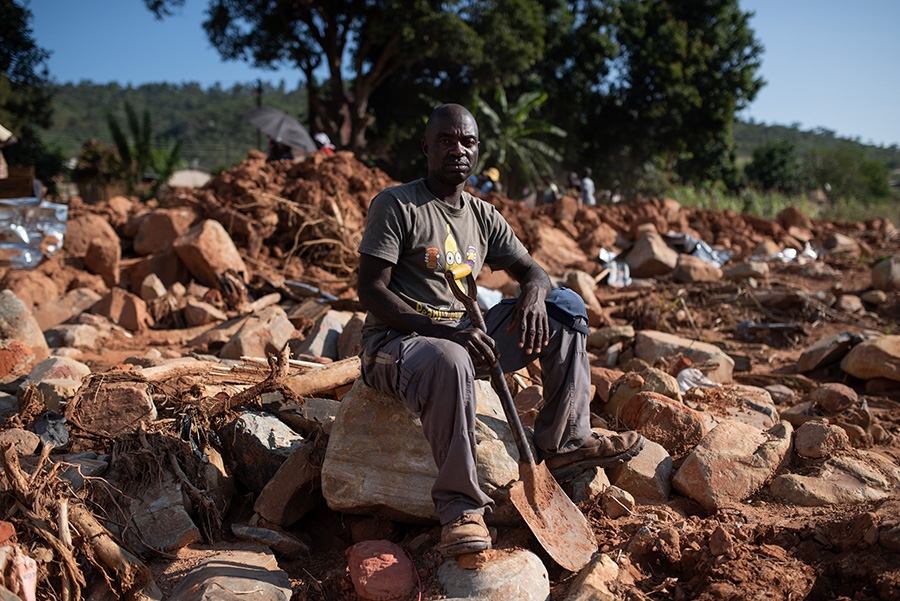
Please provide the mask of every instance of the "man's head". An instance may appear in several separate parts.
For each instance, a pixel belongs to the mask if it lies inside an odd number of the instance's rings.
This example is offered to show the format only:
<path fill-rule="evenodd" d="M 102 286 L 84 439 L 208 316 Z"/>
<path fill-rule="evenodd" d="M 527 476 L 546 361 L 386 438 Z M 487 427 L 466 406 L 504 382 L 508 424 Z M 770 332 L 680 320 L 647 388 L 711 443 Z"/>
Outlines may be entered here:
<path fill-rule="evenodd" d="M 585 178 L 590 178 L 592 174 L 592 170 L 588 167 L 584 167 L 582 171 L 582 177 Z"/>
<path fill-rule="evenodd" d="M 422 147 L 428 161 L 428 178 L 438 183 L 449 186 L 456 186 L 465 182 L 472 173 L 478 161 L 479 152 L 478 129 L 475 119 L 465 107 L 457 104 L 445 104 L 434 110 L 427 121 Z"/>

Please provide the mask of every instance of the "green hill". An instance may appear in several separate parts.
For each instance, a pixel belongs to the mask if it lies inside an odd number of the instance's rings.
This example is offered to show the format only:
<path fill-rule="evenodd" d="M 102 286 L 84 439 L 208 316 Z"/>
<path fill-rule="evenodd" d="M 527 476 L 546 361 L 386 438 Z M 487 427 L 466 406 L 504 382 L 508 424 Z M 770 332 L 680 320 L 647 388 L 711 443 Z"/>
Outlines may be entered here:
<path fill-rule="evenodd" d="M 228 90 L 217 85 L 205 89 L 196 83 L 171 84 L 161 83 L 122 87 L 116 83 L 100 84 L 84 81 L 59 85 L 55 87 L 53 127 L 41 133 L 48 146 L 61 148 L 66 157 L 74 158 L 85 140 L 95 138 L 107 144 L 111 143 L 104 112 L 109 109 L 124 124 L 124 103 L 128 102 L 139 112 L 148 109 L 153 122 L 154 144 L 160 148 L 170 148 L 175 138 L 184 141 L 182 155 L 186 167 L 211 170 L 236 163 L 252 148 L 265 149 L 266 138 L 240 116 L 257 106 L 257 102 L 278 108 L 306 123 L 307 102 L 305 89 L 287 90 L 283 81 L 279 86 L 263 83 L 260 91 L 255 84 L 236 85 Z M 768 142 L 786 139 L 794 143 L 799 153 L 814 148 L 845 143 L 863 146 L 868 157 L 882 160 L 892 171 L 900 168 L 900 148 L 865 145 L 856 140 L 837 137 L 834 132 L 824 129 L 802 131 L 798 127 L 737 121 L 734 126 L 735 143 L 740 165 L 747 162 L 755 148 Z"/>

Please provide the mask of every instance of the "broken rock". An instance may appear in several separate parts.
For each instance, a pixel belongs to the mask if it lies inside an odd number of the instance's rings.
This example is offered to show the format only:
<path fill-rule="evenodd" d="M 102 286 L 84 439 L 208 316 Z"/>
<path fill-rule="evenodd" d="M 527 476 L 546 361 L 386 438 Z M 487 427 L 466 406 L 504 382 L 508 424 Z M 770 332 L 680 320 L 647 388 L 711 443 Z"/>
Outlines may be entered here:
<path fill-rule="evenodd" d="M 789 423 L 781 422 L 765 433 L 751 426 L 736 421 L 724 421 L 714 428 L 686 458 L 673 479 L 673 485 L 678 492 L 695 500 L 709 510 L 715 510 L 730 502 L 741 501 L 761 488 L 772 476 L 781 464 L 790 448 L 793 430 Z"/>
<path fill-rule="evenodd" d="M 872 270 L 872 275 L 873 285 L 876 290 L 889 291 L 900 290 L 900 255 L 894 255 L 875 264 Z"/>
<path fill-rule="evenodd" d="M 663 446 L 648 439 L 641 451 L 628 462 L 608 470 L 610 482 L 620 488 L 627 491 L 638 501 L 644 503 L 659 503 L 668 501 L 671 488 L 671 478 L 673 470 L 673 460 Z"/>
<path fill-rule="evenodd" d="M 178 237 L 188 231 L 192 223 L 197 219 L 197 215 L 193 210 L 186 207 L 177 207 L 169 209 L 159 209 L 141 216 L 137 228 L 133 241 L 133 246 L 135 253 L 142 256 L 167 251 Z"/>
<path fill-rule="evenodd" d="M 650 330 L 643 330 L 637 333 L 635 341 L 635 356 L 651 365 L 662 359 L 670 360 L 678 355 L 691 360 L 695 368 L 701 369 L 711 381 L 722 383 L 730 383 L 732 379 L 734 360 L 718 347 L 711 344 L 679 337 L 671 334 Z"/>
<path fill-rule="evenodd" d="M 168 476 L 157 488 L 150 487 L 138 498 L 134 499 L 129 509 L 132 515 L 131 526 L 124 534 L 125 539 L 131 547 L 139 552 L 145 552 L 151 549 L 171 551 L 200 541 L 202 537 L 199 530 L 185 510 L 180 483 L 176 483 Z"/>
<path fill-rule="evenodd" d="M 237 330 L 219 352 L 219 357 L 231 359 L 239 359 L 243 356 L 263 358 L 269 353 L 278 353 L 288 341 L 295 330 L 281 306 L 270 306 L 246 318 Z"/>
<path fill-rule="evenodd" d="M 820 420 L 812 420 L 804 423 L 796 430 L 794 443 L 797 454 L 803 457 L 817 459 L 831 456 L 837 451 L 850 448 L 850 440 L 845 430 L 838 426 L 826 423 Z"/>
<path fill-rule="evenodd" d="M 311 332 L 294 350 L 294 354 L 338 359 L 338 340 L 345 326 L 354 315 L 348 312 L 329 310 L 324 316 L 320 318 Z"/>
<path fill-rule="evenodd" d="M 842 504 L 851 504 L 880 499 L 893 495 L 900 484 L 900 469 L 891 461 L 876 453 L 857 451 L 858 455 L 843 454 L 829 458 L 807 475 L 785 474 L 777 476 L 770 485 L 770 492 L 775 496 L 797 505 L 806 506 L 818 506 Z"/>
<path fill-rule="evenodd" d="M 102 298 L 100 294 L 89 288 L 75 288 L 36 309 L 34 315 L 39 327 L 43 331 L 62 323 L 79 314 L 89 309 Z"/>
<path fill-rule="evenodd" d="M 496 601 L 501 600 L 532 601 L 546 601 L 550 596 L 549 578 L 546 568 L 538 557 L 528 550 L 519 549 L 511 551 L 490 550 L 478 555 L 487 555 L 490 560 L 477 564 L 479 569 L 469 570 L 462 568 L 456 559 L 448 559 L 438 569 L 438 579 L 448 595 L 446 601 Z"/>
<path fill-rule="evenodd" d="M 288 601 L 292 595 L 290 580 L 285 572 L 280 569 L 272 552 L 266 546 L 253 549 L 233 550 L 220 553 L 202 560 L 181 579 L 178 585 L 169 597 L 168 601 L 196 601 L 200 599 L 223 601 L 230 599 L 251 598 L 255 601 Z"/>
<path fill-rule="evenodd" d="M 146 304 L 141 298 L 120 288 L 113 288 L 90 309 L 92 313 L 104 316 L 112 322 L 132 332 L 137 332 L 150 327 L 151 321 Z"/>
<path fill-rule="evenodd" d="M 619 573 L 619 565 L 604 553 L 594 556 L 589 564 L 583 568 L 569 589 L 564 601 L 619 601 L 620 596 L 610 591 L 610 586 L 617 581 Z"/>
<path fill-rule="evenodd" d="M 677 264 L 674 271 L 673 276 L 676 281 L 684 283 L 705 282 L 714 282 L 722 279 L 722 270 L 715 266 L 695 256 L 686 254 L 679 254 Z"/>
<path fill-rule="evenodd" d="M 49 348 L 42 332 L 31 312 L 25 306 L 11 290 L 3 290 L 0 294 L 0 339 L 16 340 L 31 349 L 35 360 L 39 361 L 49 356 Z"/>
<path fill-rule="evenodd" d="M 267 521 L 280 526 L 290 526 L 296 522 L 315 506 L 321 496 L 321 467 L 311 461 L 311 455 L 317 448 L 316 443 L 306 442 L 295 448 L 262 490 L 254 505 L 254 511 Z"/>
<path fill-rule="evenodd" d="M 418 523 L 436 523 L 437 517 L 431 497 L 431 488 L 437 475 L 437 471 L 430 447 L 422 432 L 421 422 L 394 397 L 380 393 L 357 380 L 342 401 L 339 415 L 333 426 L 322 470 L 322 490 L 329 507 L 333 510 L 357 514 L 375 514 L 399 521 Z M 476 441 L 477 470 L 480 488 L 497 502 L 497 510 L 485 517 L 491 523 L 511 523 L 519 519 L 509 501 L 506 484 L 518 478 L 517 458 L 509 454 L 515 447 L 498 398 L 487 381 L 476 380 Z"/>
<path fill-rule="evenodd" d="M 648 278 L 668 274 L 674 270 L 678 261 L 678 253 L 667 245 L 664 239 L 659 234 L 647 233 L 636 241 L 634 247 L 629 251 L 625 261 L 630 266 L 631 276 L 639 278 Z"/>
<path fill-rule="evenodd" d="M 853 347 L 864 340 L 860 335 L 849 332 L 843 332 L 820 339 L 802 352 L 797 364 L 797 370 L 802 373 L 829 366 L 839 362 L 849 351 Z"/>
<path fill-rule="evenodd" d="M 841 362 L 841 369 L 848 374 L 863 379 L 885 378 L 900 381 L 900 335 L 889 335 L 868 340 L 854 347 Z"/>
<path fill-rule="evenodd" d="M 241 276 L 245 281 L 249 280 L 249 272 L 234 243 L 223 226 L 218 221 L 206 219 L 177 238 L 173 243 L 173 247 L 178 256 L 194 277 L 206 286 L 218 288 L 218 275 L 230 269 Z"/>
<path fill-rule="evenodd" d="M 620 414 L 621 420 L 631 429 L 640 433 L 648 439 L 661 445 L 674 458 L 682 457 L 691 451 L 707 433 L 706 423 L 702 414 L 688 407 L 681 402 L 654 392 L 639 392 L 624 404 Z"/>
<path fill-rule="evenodd" d="M 259 494 L 285 461 L 303 442 L 304 438 L 272 415 L 246 411 L 226 425 L 226 445 L 229 449 L 236 464 L 234 476 L 249 489 Z"/>
<path fill-rule="evenodd" d="M 383 540 L 369 540 L 355 544 L 346 550 L 350 578 L 356 592 L 361 598 L 376 601 L 387 601 L 402 598 L 412 592 L 416 585 L 417 577 L 415 568 L 403 548 L 389 541 Z"/>

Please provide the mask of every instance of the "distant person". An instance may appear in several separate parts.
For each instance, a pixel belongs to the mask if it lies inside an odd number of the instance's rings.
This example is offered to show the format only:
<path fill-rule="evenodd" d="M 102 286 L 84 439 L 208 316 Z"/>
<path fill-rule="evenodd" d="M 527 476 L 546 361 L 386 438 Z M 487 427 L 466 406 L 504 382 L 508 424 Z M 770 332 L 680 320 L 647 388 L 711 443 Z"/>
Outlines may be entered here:
<path fill-rule="evenodd" d="M 318 150 L 323 152 L 328 155 L 333 155 L 335 148 L 327 134 L 323 132 L 319 132 L 314 136 L 314 140 L 316 144 Z"/>
<path fill-rule="evenodd" d="M 10 146 L 18 141 L 14 135 L 1 124 L 0 125 L 0 149 Z M 9 176 L 9 168 L 1 151 L 0 153 L 0 179 L 7 179 Z"/>
<path fill-rule="evenodd" d="M 502 188 L 499 182 L 500 173 L 496 167 L 491 167 L 483 172 L 485 180 L 480 189 L 480 191 L 483 195 L 487 195 L 490 192 L 502 193 Z"/>
<path fill-rule="evenodd" d="M 581 183 L 577 173 L 573 171 L 568 174 L 568 179 L 567 194 L 568 194 L 577 198 L 581 196 Z"/>
<path fill-rule="evenodd" d="M 595 185 L 591 177 L 592 173 L 591 169 L 586 167 L 582 170 L 581 189 L 581 202 L 582 206 L 596 206 L 595 191 Z"/>
<path fill-rule="evenodd" d="M 292 149 L 288 146 L 281 143 L 270 138 L 266 160 L 271 161 L 287 159 L 292 160 L 294 158 Z"/>
<path fill-rule="evenodd" d="M 553 203 L 561 199 L 562 193 L 558 185 L 553 180 L 551 175 L 548 174 L 543 176 L 543 180 L 545 187 L 543 193 L 542 200 L 543 204 Z"/>

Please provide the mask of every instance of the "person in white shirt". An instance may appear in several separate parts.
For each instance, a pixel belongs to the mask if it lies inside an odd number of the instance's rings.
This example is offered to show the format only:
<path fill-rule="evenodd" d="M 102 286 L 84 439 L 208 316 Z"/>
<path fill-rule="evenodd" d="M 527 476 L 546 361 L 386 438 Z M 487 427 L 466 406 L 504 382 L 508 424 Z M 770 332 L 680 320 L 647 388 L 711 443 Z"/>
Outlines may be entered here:
<path fill-rule="evenodd" d="M 595 186 L 591 176 L 592 172 L 590 168 L 584 168 L 582 172 L 581 189 L 581 195 L 582 205 L 592 206 L 596 206 L 595 193 Z"/>

